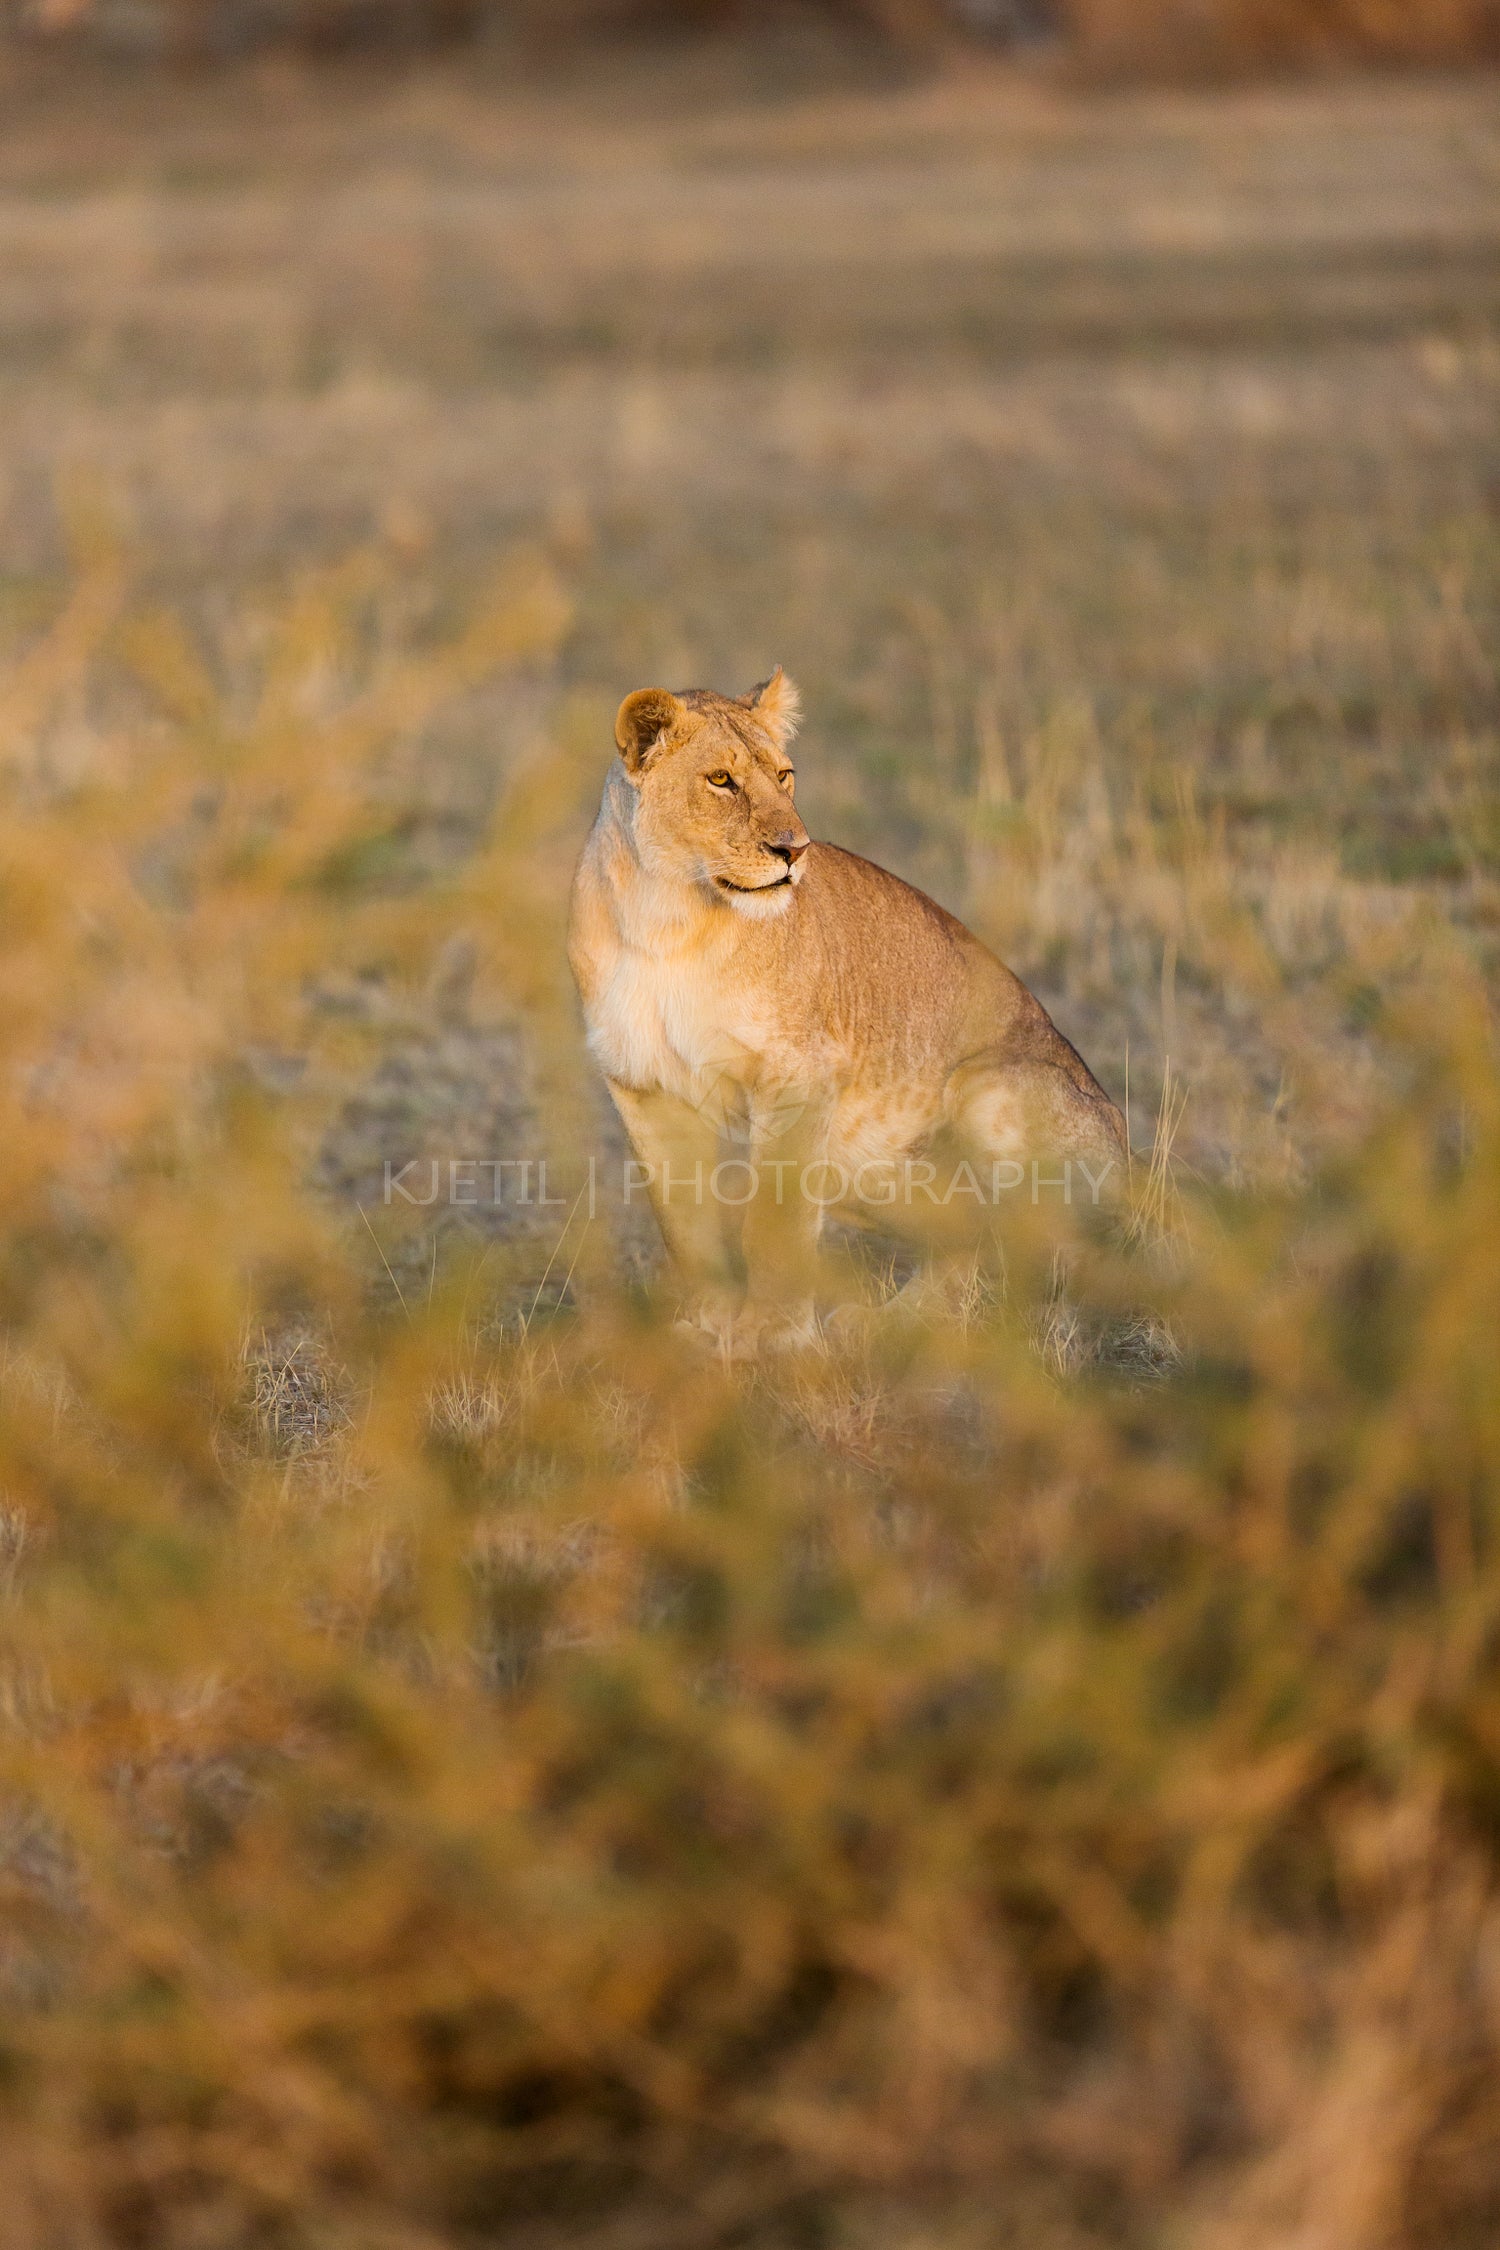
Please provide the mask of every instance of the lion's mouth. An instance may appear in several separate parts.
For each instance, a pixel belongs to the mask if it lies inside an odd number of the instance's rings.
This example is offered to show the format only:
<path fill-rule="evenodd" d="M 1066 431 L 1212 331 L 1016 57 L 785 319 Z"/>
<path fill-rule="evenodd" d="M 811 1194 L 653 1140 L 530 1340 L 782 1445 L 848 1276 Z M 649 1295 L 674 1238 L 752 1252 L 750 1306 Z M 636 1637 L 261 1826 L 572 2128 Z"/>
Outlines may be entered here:
<path fill-rule="evenodd" d="M 723 876 L 715 876 L 715 883 L 722 889 L 744 895 L 757 895 L 770 889 L 790 886 L 793 879 L 790 869 L 780 877 L 760 885 L 741 885 Z"/>

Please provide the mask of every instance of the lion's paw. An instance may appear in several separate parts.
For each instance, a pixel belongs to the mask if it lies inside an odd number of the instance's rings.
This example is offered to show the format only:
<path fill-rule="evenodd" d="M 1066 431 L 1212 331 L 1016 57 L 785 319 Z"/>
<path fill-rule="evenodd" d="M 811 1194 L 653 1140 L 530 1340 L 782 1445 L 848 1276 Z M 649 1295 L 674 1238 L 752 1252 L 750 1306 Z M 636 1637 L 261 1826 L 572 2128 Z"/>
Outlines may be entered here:
<path fill-rule="evenodd" d="M 694 1303 L 676 1324 L 677 1331 L 695 1342 L 709 1346 L 726 1361 L 745 1362 L 770 1354 L 813 1348 L 821 1341 L 816 1311 L 810 1302 L 794 1306 L 759 1306 L 707 1296 Z"/>

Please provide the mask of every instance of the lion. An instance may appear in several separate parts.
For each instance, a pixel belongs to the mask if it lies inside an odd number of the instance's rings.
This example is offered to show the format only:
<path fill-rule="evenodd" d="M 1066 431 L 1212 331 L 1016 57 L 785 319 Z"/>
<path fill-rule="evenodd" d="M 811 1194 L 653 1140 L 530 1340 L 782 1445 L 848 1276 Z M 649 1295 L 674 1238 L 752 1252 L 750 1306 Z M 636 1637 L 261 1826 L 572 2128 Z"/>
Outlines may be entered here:
<path fill-rule="evenodd" d="M 1128 1151 L 1122 1114 L 1028 988 L 954 916 L 891 872 L 835 844 L 811 839 L 797 811 L 791 748 L 800 712 L 796 689 L 780 668 L 746 695 L 641 688 L 619 706 L 614 759 L 572 889 L 568 954 L 582 1002 L 588 1040 L 635 1153 L 627 1185 L 648 1189 L 670 1253 L 692 1295 L 686 1318 L 734 1355 L 815 1338 L 814 1253 L 828 1212 L 890 1228 L 912 1204 L 937 1203 L 935 1148 L 964 1152 L 952 1179 L 982 1202 L 1074 1182 L 1093 1201 L 1121 1186 Z"/>

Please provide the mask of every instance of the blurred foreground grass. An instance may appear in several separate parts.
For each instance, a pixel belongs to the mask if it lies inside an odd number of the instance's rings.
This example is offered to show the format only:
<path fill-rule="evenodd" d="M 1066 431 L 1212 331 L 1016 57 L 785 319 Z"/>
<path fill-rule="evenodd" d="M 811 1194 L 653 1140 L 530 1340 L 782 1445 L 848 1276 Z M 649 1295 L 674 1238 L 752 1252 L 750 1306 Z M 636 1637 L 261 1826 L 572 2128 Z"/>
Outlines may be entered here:
<path fill-rule="evenodd" d="M 150 144 L 52 112 L 0 152 L 12 322 L 31 352 L 7 359 L 0 844 L 0 1601 L 0 2230 L 19 2247 L 542 2245 L 1478 2250 L 1500 2230 L 1500 1444 L 1492 319 L 1487 128 L 1464 88 L 1041 113 L 1000 86 L 707 111 L 645 164 L 636 124 L 478 109 L 434 83 L 378 115 L 220 119 L 207 180 L 197 103 Z M 606 1209 L 387 1205 L 387 1163 L 609 1155 L 561 961 L 564 890 L 622 689 L 656 676 L 743 685 L 780 655 L 809 691 L 809 818 L 935 886 L 1028 972 L 1133 1115 L 1152 1255 L 1090 1254 L 1062 1297 L 1020 1237 L 1002 1286 L 962 1274 L 805 1359 L 732 1380 L 677 1345 L 643 1244 Z M 1092 1336 L 1165 1323 L 1181 1363 L 1150 1383 L 1103 1364 Z"/>

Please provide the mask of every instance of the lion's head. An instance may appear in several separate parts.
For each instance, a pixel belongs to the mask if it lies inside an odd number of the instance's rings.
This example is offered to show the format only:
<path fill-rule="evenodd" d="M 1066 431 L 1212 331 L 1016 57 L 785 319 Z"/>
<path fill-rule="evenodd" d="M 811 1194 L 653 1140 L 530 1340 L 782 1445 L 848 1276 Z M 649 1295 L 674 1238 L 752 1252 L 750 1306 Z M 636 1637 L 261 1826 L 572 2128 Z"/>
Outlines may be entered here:
<path fill-rule="evenodd" d="M 793 804 L 794 776 L 788 752 L 799 712 L 796 691 L 780 669 L 740 700 L 699 689 L 676 694 L 652 687 L 628 695 L 617 714 L 616 738 L 626 777 L 638 795 L 631 832 L 643 864 L 655 875 L 694 884 L 731 909 L 758 918 L 784 911 L 803 872 L 802 859 L 810 840 Z"/>

